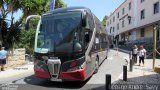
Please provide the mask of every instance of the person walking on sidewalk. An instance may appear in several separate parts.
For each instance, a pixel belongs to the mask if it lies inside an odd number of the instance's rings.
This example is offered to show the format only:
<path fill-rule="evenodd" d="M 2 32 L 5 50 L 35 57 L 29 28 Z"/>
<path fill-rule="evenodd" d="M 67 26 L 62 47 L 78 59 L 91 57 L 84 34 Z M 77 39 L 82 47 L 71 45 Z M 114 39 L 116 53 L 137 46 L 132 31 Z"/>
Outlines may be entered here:
<path fill-rule="evenodd" d="M 134 63 L 137 63 L 137 56 L 138 50 L 137 45 L 133 45 L 132 52 L 131 50 L 132 58 L 133 62 L 134 60 Z"/>
<path fill-rule="evenodd" d="M 138 51 L 139 55 L 139 66 L 141 66 L 141 60 L 142 62 L 144 67 L 145 61 L 144 63 L 144 59 L 146 58 L 146 50 L 143 45 L 140 45 L 140 50 Z"/>
<path fill-rule="evenodd" d="M 7 50 L 6 52 L 5 47 L 1 47 L 0 54 L 0 61 L 1 71 L 4 71 L 4 67 L 6 63 Z"/>

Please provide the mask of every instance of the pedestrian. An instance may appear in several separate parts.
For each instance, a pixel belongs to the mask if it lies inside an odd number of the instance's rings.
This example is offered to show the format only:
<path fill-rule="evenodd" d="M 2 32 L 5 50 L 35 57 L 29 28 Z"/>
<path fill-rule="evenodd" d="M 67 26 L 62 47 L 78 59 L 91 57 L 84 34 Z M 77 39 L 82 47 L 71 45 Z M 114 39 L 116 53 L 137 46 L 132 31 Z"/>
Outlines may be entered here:
<path fill-rule="evenodd" d="M 146 50 L 143 45 L 140 45 L 140 50 L 138 51 L 139 55 L 139 66 L 141 66 L 141 60 L 142 62 L 144 67 L 145 61 L 144 63 L 144 59 L 146 58 Z"/>
<path fill-rule="evenodd" d="M 0 54 L 0 61 L 1 71 L 4 71 L 4 67 L 6 63 L 7 50 L 6 52 L 5 47 L 1 47 Z"/>
<path fill-rule="evenodd" d="M 138 50 L 137 45 L 133 45 L 131 53 L 132 53 L 132 60 L 135 62 L 133 63 L 137 63 L 137 56 Z"/>

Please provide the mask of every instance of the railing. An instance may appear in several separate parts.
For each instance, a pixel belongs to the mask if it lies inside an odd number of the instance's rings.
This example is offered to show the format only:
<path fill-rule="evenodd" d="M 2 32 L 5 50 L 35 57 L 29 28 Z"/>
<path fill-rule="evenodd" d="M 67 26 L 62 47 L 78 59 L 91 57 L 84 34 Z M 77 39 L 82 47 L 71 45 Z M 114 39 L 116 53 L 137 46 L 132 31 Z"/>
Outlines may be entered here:
<path fill-rule="evenodd" d="M 132 41 L 127 41 L 126 40 L 125 45 L 119 45 L 119 48 L 126 50 L 131 50 L 133 45 L 136 44 L 138 46 L 142 44 L 143 44 L 145 48 L 147 51 L 147 58 L 152 58 L 153 50 L 153 38 L 139 38 L 139 39 Z M 157 52 L 160 48 L 160 40 L 158 41 L 157 42 Z M 159 52 L 156 53 L 160 56 L 159 54 L 160 54 Z"/>
<path fill-rule="evenodd" d="M 149 37 L 151 38 L 147 38 L 141 37 L 143 38 L 140 38 L 136 40 L 131 40 L 126 42 L 126 44 L 138 44 L 136 45 L 143 44 L 149 44 L 153 43 L 153 38 Z"/>
<path fill-rule="evenodd" d="M 160 51 L 159 53 L 157 49 L 156 50 L 157 54 L 159 54 L 160 56 Z"/>

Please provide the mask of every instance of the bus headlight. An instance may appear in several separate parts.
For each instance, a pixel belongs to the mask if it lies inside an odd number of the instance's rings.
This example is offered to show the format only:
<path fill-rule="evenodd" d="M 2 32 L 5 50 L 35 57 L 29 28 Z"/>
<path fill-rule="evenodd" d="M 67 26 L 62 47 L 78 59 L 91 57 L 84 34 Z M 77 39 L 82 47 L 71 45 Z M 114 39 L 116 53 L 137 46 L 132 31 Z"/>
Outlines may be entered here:
<path fill-rule="evenodd" d="M 82 65 L 73 67 L 67 70 L 68 71 L 73 71 L 83 69 L 85 66 L 85 64 L 86 66 L 85 61 Z"/>
<path fill-rule="evenodd" d="M 86 58 L 82 57 L 81 58 L 74 60 L 66 62 L 65 61 L 62 65 L 61 71 L 63 72 L 70 71 L 79 70 L 83 68 L 84 68 L 85 64 L 85 59 Z"/>
<path fill-rule="evenodd" d="M 48 71 L 46 63 L 44 60 L 35 60 L 34 63 L 34 69 L 40 69 L 38 70 Z"/>

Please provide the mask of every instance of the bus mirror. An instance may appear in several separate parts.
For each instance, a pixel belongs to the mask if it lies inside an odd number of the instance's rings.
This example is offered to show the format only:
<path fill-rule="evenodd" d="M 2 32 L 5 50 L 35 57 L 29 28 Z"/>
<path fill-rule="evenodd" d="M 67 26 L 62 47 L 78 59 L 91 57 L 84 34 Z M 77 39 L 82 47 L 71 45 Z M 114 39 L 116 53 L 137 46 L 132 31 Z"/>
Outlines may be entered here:
<path fill-rule="evenodd" d="M 41 19 L 41 16 L 37 15 L 31 15 L 27 17 L 26 20 L 25 29 L 28 30 L 29 28 L 29 23 L 31 18 L 37 18 L 37 17 Z"/>

